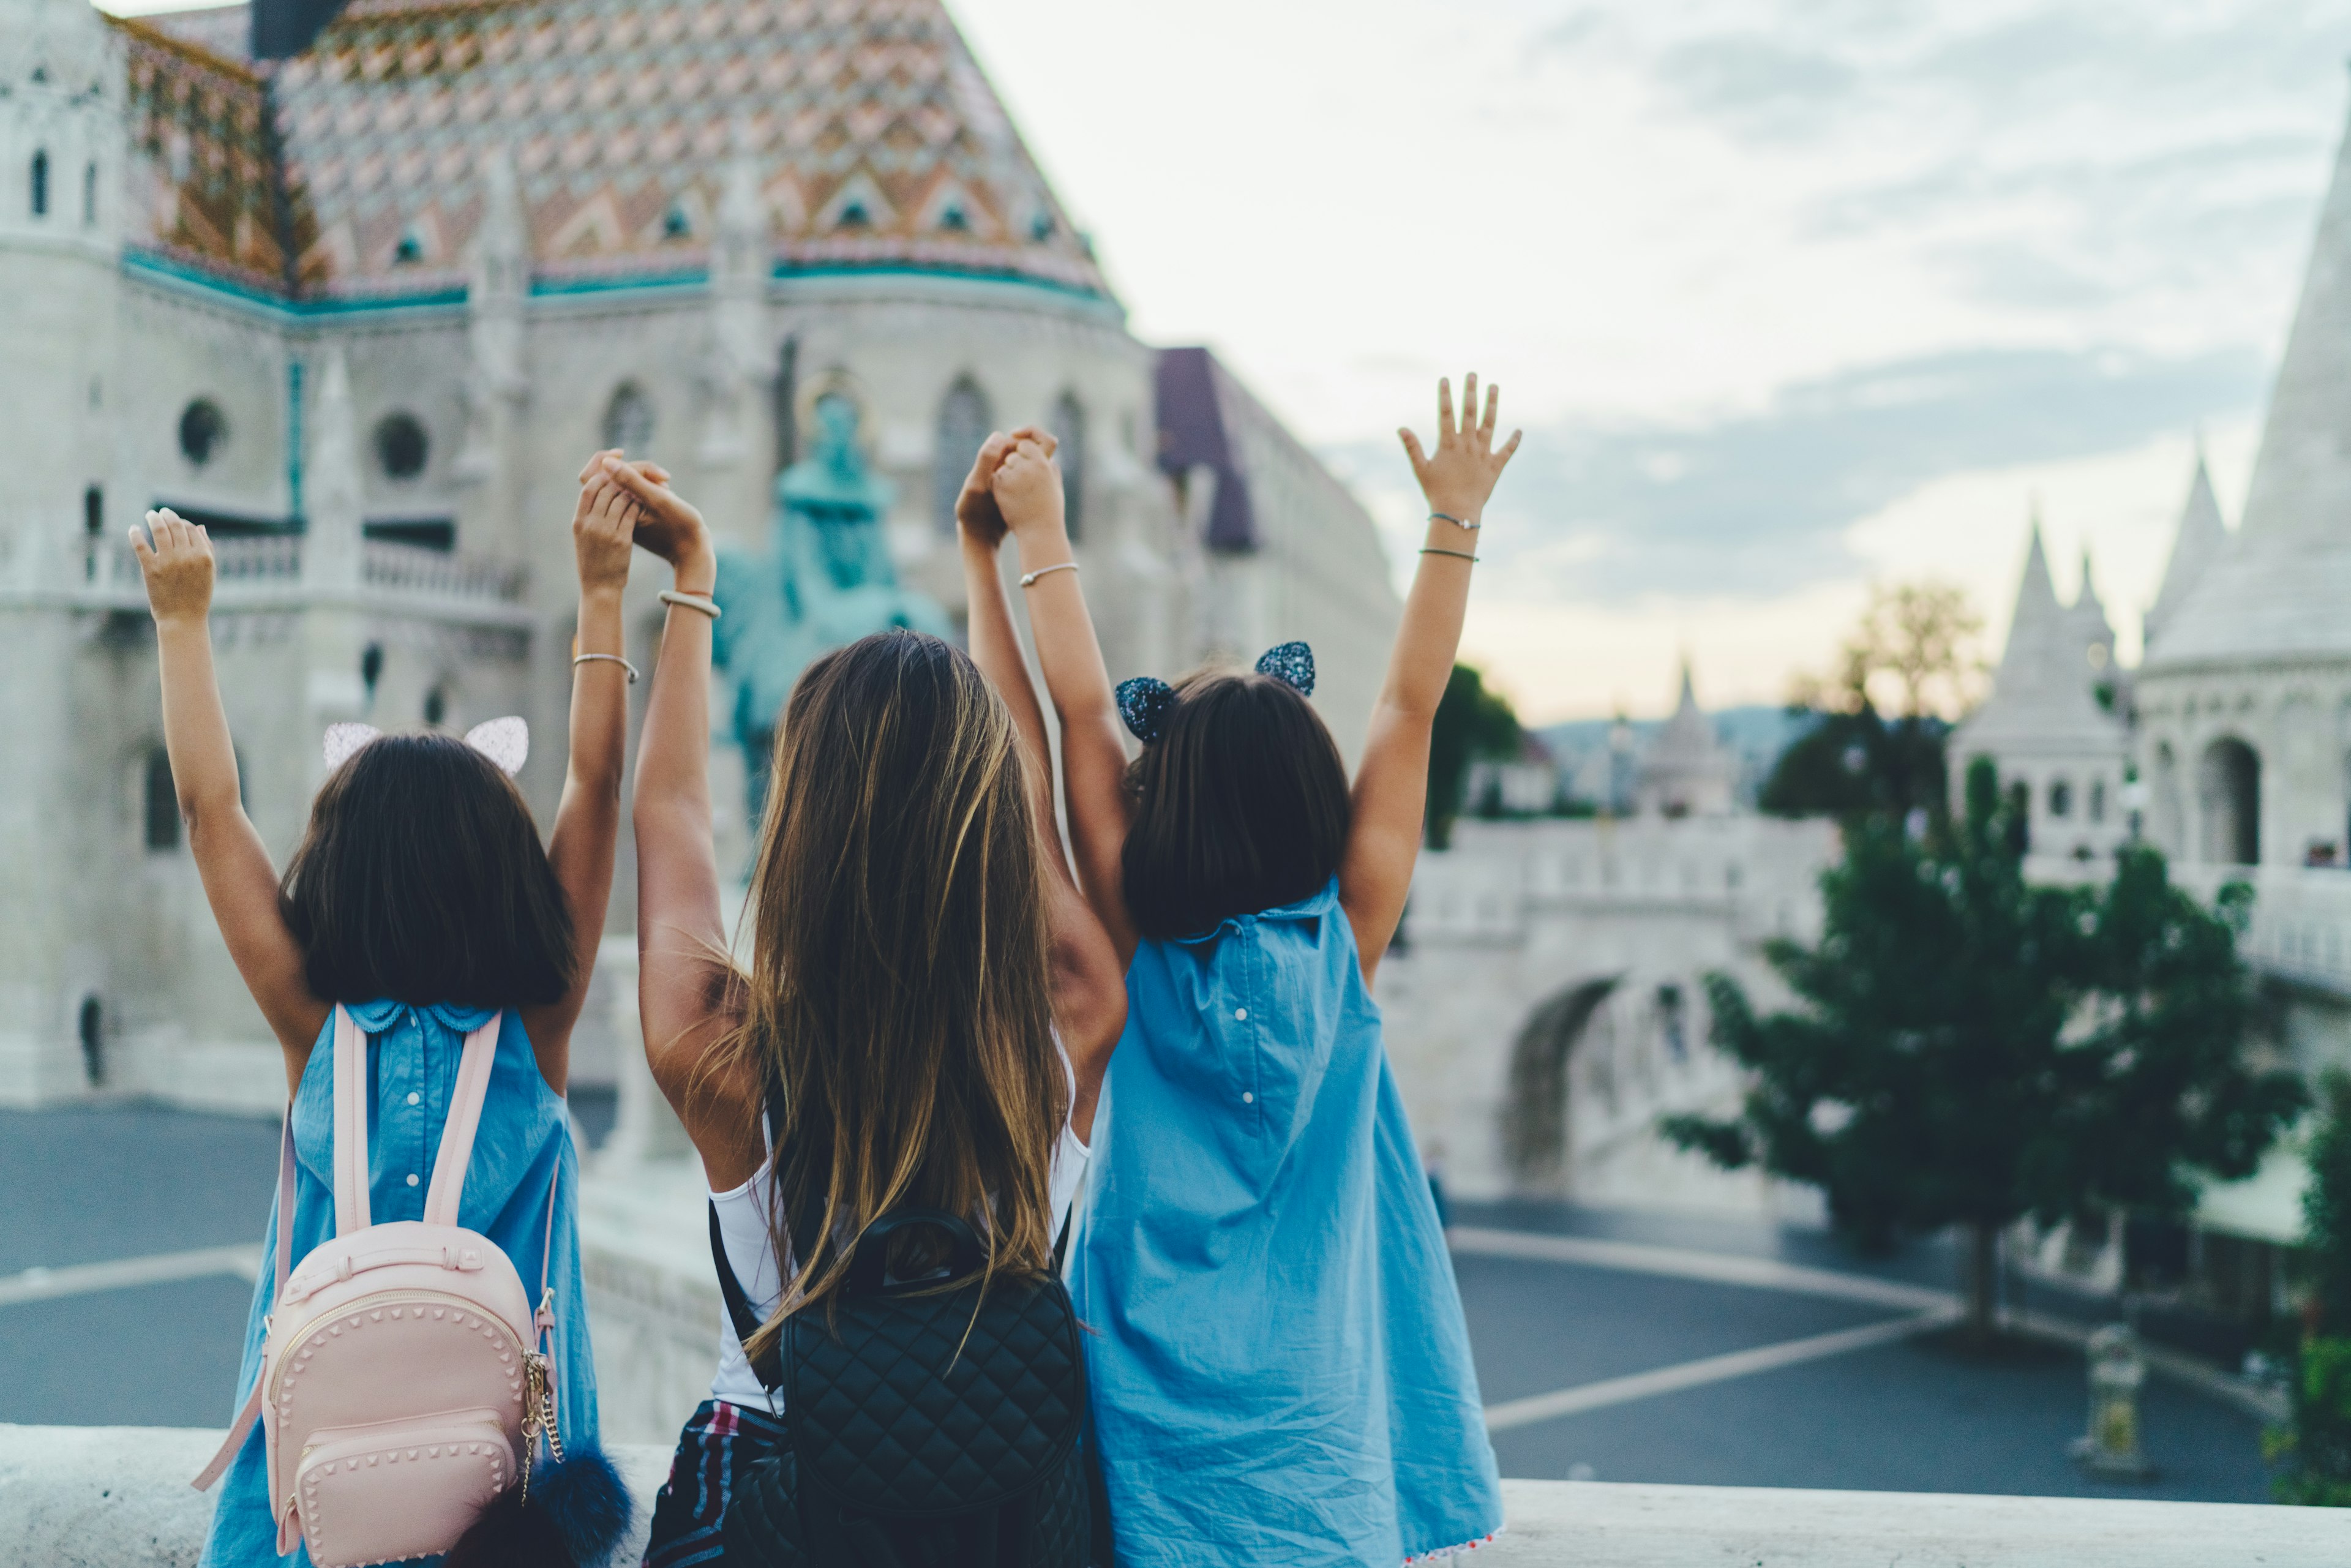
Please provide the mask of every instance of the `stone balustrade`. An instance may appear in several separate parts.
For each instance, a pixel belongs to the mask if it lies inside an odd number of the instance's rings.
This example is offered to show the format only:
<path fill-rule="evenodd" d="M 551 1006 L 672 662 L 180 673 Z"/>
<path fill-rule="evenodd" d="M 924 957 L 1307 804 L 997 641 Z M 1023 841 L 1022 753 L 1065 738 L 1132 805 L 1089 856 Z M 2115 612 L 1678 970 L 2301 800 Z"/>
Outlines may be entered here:
<path fill-rule="evenodd" d="M 1877 1568 L 1893 1562 L 1909 1568 L 2205 1568 L 2259 1563 L 2264 1568 L 2338 1568 L 2351 1561 L 2351 1511 L 2135 1500 L 1761 1490 L 1585 1482 L 1505 1481 L 1507 1531 L 1460 1562 L 1502 1568 L 1574 1564 L 1576 1568 Z M 165 1428 L 0 1427 L 0 1568 L 194 1568 L 213 1501 L 186 1484 L 219 1440 L 217 1432 Z M 633 1563 L 669 1455 L 661 1446 L 627 1445 L 613 1452 L 638 1500 L 638 1538 L 614 1561 Z"/>
<path fill-rule="evenodd" d="M 519 604 L 528 586 L 528 568 L 518 563 L 481 559 L 402 543 L 369 538 L 362 545 L 358 567 L 363 591 L 399 601 L 430 601 L 455 606 L 502 608 Z M 218 598 L 226 603 L 255 595 L 273 601 L 298 595 L 304 584 L 305 537 L 298 533 L 226 536 L 213 540 Z M 134 552 L 125 538 L 90 545 L 83 596 L 126 606 L 144 605 L 144 587 Z"/>

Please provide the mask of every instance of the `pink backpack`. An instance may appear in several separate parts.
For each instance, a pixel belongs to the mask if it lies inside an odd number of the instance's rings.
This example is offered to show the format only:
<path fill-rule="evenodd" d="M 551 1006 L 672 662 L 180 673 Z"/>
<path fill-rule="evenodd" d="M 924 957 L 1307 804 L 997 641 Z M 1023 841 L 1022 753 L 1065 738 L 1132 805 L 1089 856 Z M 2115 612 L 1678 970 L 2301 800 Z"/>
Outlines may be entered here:
<path fill-rule="evenodd" d="M 457 1224 L 459 1201 L 496 1053 L 502 1015 L 467 1036 L 421 1221 L 370 1224 L 366 1039 L 340 1005 L 334 1014 L 333 1235 L 288 1272 L 295 1193 L 290 1120 L 282 1141 L 275 1294 L 259 1381 L 225 1444 L 193 1485 L 206 1490 L 225 1473 L 258 1417 L 266 1428 L 267 1484 L 281 1555 L 301 1539 L 317 1568 L 342 1568 L 447 1552 L 491 1501 L 528 1479 L 540 1436 L 560 1458 L 550 1367 L 540 1349 L 554 1327 L 543 1253 L 540 1303 L 535 1312 L 513 1262 L 493 1241 Z"/>

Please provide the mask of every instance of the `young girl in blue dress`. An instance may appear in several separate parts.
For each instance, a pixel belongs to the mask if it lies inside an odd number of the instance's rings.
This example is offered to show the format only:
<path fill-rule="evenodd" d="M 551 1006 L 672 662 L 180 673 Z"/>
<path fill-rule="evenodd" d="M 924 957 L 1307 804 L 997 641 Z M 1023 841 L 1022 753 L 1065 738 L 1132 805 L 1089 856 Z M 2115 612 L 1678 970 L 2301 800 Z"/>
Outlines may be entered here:
<path fill-rule="evenodd" d="M 598 1416 L 576 1224 L 578 1164 L 564 1100 L 569 1039 L 587 989 L 614 865 L 625 717 L 621 600 L 630 564 L 634 503 L 598 468 L 583 487 L 572 526 L 581 589 L 567 774 L 552 834 L 545 846 L 510 774 L 522 765 L 528 738 L 519 719 L 494 720 L 465 738 L 337 726 L 326 737 L 329 771 L 282 881 L 242 804 L 237 761 L 214 675 L 207 623 L 214 565 L 205 529 L 160 510 L 133 537 L 157 630 L 167 748 L 190 846 L 227 948 L 282 1049 L 290 1095 L 291 1207 L 274 1204 L 248 1322 L 235 1407 L 241 1412 L 202 1562 L 209 1568 L 309 1563 L 298 1537 L 282 1557 L 267 1489 L 264 1431 L 251 1416 L 281 1248 L 296 1262 L 333 1236 L 334 1010 L 345 1009 L 366 1037 L 370 1214 L 375 1222 L 420 1219 L 466 1034 L 504 1015 L 457 1218 L 504 1249 L 537 1301 L 542 1264 L 555 1322 L 551 1357 L 559 1440 L 572 1461 L 597 1450 Z"/>
<path fill-rule="evenodd" d="M 1441 382 L 1437 450 L 1402 437 L 1430 507 L 1429 528 L 1354 781 L 1312 706 L 1313 659 L 1303 643 L 1273 649 L 1249 672 L 1110 685 L 1083 601 L 1049 442 L 1023 441 L 998 469 L 994 494 L 1018 543 L 1039 659 L 1061 721 L 1069 819 L 1081 885 L 1128 966 L 1129 1020 L 1107 1073 L 1073 1294 L 1088 1325 L 1092 1408 L 1122 1568 L 1212 1562 L 1386 1565 L 1446 1555 L 1486 1542 L 1503 1523 L 1499 1487 L 1442 1229 L 1386 1059 L 1369 984 L 1401 917 L 1421 836 L 1432 720 L 1454 663 L 1485 503 L 1519 439 L 1494 449 L 1495 395 L 1479 413 L 1472 376 L 1458 422 Z M 1121 722 L 1144 742 L 1130 768 Z"/>

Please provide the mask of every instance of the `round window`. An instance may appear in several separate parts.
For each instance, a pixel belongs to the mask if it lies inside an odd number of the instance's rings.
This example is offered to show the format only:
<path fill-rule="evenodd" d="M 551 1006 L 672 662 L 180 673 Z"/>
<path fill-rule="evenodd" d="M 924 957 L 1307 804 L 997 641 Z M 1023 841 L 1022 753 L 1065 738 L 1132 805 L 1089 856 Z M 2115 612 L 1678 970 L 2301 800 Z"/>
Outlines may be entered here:
<path fill-rule="evenodd" d="M 429 450 L 428 436 L 423 425 L 414 416 L 404 412 L 388 414 L 374 428 L 373 440 L 377 460 L 385 476 L 395 480 L 413 479 L 425 469 Z"/>
<path fill-rule="evenodd" d="M 193 465 L 201 466 L 208 463 L 226 440 L 228 430 L 226 420 L 217 404 L 208 398 L 198 398 L 188 404 L 182 413 L 178 426 L 178 442 L 183 455 Z"/>

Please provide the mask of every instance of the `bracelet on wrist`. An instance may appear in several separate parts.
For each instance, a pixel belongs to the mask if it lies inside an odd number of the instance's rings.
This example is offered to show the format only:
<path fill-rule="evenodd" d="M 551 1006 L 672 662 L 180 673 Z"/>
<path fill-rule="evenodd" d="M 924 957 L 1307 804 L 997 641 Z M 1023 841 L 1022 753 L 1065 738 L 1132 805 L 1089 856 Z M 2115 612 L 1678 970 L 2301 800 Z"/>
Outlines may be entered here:
<path fill-rule="evenodd" d="M 1433 510 L 1427 515 L 1430 521 L 1441 520 L 1464 529 L 1475 531 L 1482 527 L 1481 520 L 1466 518 L 1441 511 Z"/>
<path fill-rule="evenodd" d="M 633 685 L 639 681 L 639 673 L 635 666 L 621 655 L 597 653 L 580 653 L 574 655 L 571 662 L 575 669 L 582 664 L 593 662 L 607 662 L 618 664 L 626 672 L 628 683 Z"/>
<path fill-rule="evenodd" d="M 1472 552 L 1453 549 L 1437 547 L 1425 547 L 1418 552 L 1423 555 L 1435 554 L 1457 558 L 1475 563 L 1480 559 Z"/>
<path fill-rule="evenodd" d="M 664 604 L 684 609 L 703 614 L 714 622 L 723 616 L 723 611 L 710 595 L 686 592 L 672 590 L 665 590 L 659 592 L 658 599 Z"/>

